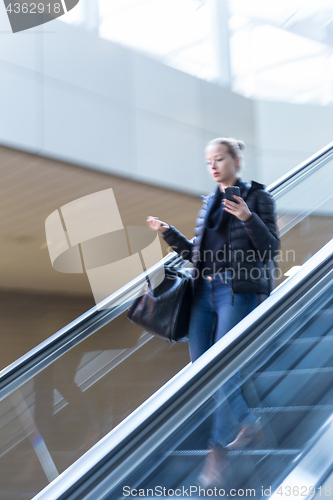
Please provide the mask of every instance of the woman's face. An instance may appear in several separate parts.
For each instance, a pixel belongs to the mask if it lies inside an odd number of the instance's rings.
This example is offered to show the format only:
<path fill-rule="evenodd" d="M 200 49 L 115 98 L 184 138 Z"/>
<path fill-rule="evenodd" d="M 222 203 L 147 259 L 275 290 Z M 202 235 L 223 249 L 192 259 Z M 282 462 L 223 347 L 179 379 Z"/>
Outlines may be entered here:
<path fill-rule="evenodd" d="M 220 183 L 224 185 L 233 185 L 238 177 L 239 163 L 239 158 L 234 159 L 230 154 L 226 146 L 222 144 L 216 145 L 211 145 L 206 148 L 206 156 L 207 168 L 210 174 L 216 182 Z"/>

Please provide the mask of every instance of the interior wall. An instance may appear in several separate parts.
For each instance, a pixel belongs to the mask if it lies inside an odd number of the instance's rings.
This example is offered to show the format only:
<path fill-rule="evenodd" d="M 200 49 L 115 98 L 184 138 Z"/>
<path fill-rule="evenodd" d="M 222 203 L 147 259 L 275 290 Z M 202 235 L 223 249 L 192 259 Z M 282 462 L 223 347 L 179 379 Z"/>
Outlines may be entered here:
<path fill-rule="evenodd" d="M 257 101 L 254 106 L 255 116 L 256 143 L 258 147 L 259 155 L 257 165 L 259 178 L 268 185 L 331 142 L 333 135 L 333 118 L 331 106 L 304 105 L 276 102 Z"/>

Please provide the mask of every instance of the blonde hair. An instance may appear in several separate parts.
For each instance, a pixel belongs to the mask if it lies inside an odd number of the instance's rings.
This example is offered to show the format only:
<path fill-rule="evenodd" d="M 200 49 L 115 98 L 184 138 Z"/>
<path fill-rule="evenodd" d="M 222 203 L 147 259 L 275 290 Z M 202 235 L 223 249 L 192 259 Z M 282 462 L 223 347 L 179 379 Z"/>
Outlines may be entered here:
<path fill-rule="evenodd" d="M 245 143 L 242 141 L 237 140 L 233 138 L 219 137 L 221 138 L 216 138 L 208 142 L 206 149 L 210 146 L 215 145 L 224 145 L 233 159 L 239 158 L 239 165 L 240 169 L 243 166 L 244 162 L 244 158 L 242 154 L 241 155 L 241 150 L 245 149 Z"/>

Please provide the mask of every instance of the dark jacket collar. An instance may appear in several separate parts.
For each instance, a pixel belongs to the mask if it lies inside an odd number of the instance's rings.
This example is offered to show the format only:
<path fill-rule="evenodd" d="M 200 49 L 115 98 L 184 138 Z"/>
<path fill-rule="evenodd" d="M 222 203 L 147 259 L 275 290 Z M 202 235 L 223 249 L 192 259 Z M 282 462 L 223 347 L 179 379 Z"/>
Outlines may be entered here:
<path fill-rule="evenodd" d="M 248 183 L 243 182 L 241 178 L 238 178 L 235 184 L 235 185 L 240 187 L 240 192 L 242 197 L 246 198 L 250 191 L 254 191 L 260 189 L 265 189 L 264 185 L 255 181 L 252 181 L 251 184 L 246 184 Z M 205 196 L 206 195 L 200 195 L 200 197 L 204 202 L 208 203 L 211 199 L 212 197 L 216 198 L 219 194 L 219 183 L 215 191 Z"/>

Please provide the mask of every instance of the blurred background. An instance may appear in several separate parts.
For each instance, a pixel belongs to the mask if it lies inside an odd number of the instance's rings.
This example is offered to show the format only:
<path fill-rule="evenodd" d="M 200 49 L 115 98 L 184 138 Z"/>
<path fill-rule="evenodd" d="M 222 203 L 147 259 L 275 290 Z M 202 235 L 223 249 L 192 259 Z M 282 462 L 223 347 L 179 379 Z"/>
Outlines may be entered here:
<path fill-rule="evenodd" d="M 113 189 L 124 226 L 145 226 L 147 215 L 153 215 L 175 226 L 190 239 L 194 236 L 195 220 L 201 205 L 199 194 L 209 194 L 217 186 L 207 173 L 203 150 L 210 139 L 220 136 L 236 137 L 246 143 L 242 180 L 255 180 L 268 185 L 333 140 L 333 4 L 327 0 L 281 0 L 277 2 L 238 0 L 80 0 L 77 6 L 59 19 L 23 32 L 12 34 L 4 6 L 0 7 L 0 245 L 0 370 L 95 305 L 86 274 L 60 274 L 51 267 L 45 233 L 45 220 L 51 213 L 70 201 L 107 188 Z M 155 338 L 149 351 L 141 350 L 131 378 L 128 374 L 126 385 L 112 388 L 116 413 L 110 421 L 105 414 L 105 432 L 128 414 L 189 361 L 186 343 L 170 346 L 177 361 L 152 382 L 146 366 L 161 366 L 159 352 L 166 344 Z M 293 265 L 301 265 L 331 237 L 332 209 L 320 206 L 315 212 L 299 218 L 284 241 L 284 249 L 296 248 L 297 260 Z M 74 371 L 87 364 L 96 353 L 109 352 L 112 359 L 126 348 L 143 345 L 142 330 L 127 322 L 106 326 L 96 343 L 85 344 L 73 362 Z M 306 192 L 280 202 L 278 220 L 288 221 L 288 207 L 294 203 L 298 214 L 306 213 L 312 193 L 310 184 Z M 139 396 L 135 396 L 139 384 L 146 387 Z M 167 244 L 161 239 L 164 255 L 168 252 Z M 283 273 L 292 265 L 284 264 Z"/>
<path fill-rule="evenodd" d="M 22 341 L 0 365 L 4 366 L 94 303 L 86 275 L 62 274 L 51 269 L 43 224 L 49 214 L 64 204 L 80 197 L 109 187 L 113 188 L 124 225 L 145 225 L 147 215 L 158 216 L 191 238 L 197 212 L 202 202 L 197 195 L 210 193 L 216 187 L 206 171 L 203 152 L 207 141 L 218 136 L 233 136 L 246 142 L 245 164 L 241 177 L 247 181 L 253 179 L 268 185 L 331 141 L 333 128 L 333 7 L 328 0 L 282 0 L 276 3 L 258 0 L 81 0 L 75 8 L 55 21 L 12 35 L 4 6 L 0 11 L 0 101 L 1 243 L 0 282 L 5 304 L 9 296 L 19 308 L 24 296 L 31 315 L 40 294 L 53 305 L 64 296 L 66 305 L 56 309 L 57 320 L 37 334 L 24 332 Z M 8 327 L 14 336 L 9 318 L 5 323 L 3 342 L 8 343 Z M 166 254 L 166 244 L 161 240 Z"/>

